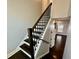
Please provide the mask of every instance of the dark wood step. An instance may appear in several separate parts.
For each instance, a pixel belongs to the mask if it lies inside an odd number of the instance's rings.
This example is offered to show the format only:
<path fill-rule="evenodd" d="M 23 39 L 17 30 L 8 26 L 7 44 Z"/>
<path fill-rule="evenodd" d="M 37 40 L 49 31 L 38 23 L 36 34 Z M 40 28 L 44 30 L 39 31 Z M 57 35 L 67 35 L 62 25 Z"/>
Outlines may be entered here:
<path fill-rule="evenodd" d="M 45 30 L 34 28 L 34 31 L 40 31 L 38 30 L 43 31 Z"/>
<path fill-rule="evenodd" d="M 39 59 L 50 59 L 50 54 L 49 53 L 47 54 L 41 58 Z"/>
<path fill-rule="evenodd" d="M 37 26 L 34 28 L 45 28 L 45 26 Z"/>
<path fill-rule="evenodd" d="M 45 22 L 46 21 L 41 21 L 37 23 L 47 23 L 47 21 Z"/>
<path fill-rule="evenodd" d="M 28 43 L 30 43 L 30 39 L 25 39 L 24 41 Z M 37 41 L 33 41 L 33 46 L 35 46 L 36 42 Z"/>
<path fill-rule="evenodd" d="M 30 49 L 31 50 L 30 48 L 31 47 L 25 44 L 21 45 L 20 47 L 29 54 L 31 55 Z"/>
<path fill-rule="evenodd" d="M 43 32 L 44 32 L 44 30 L 38 29 L 34 29 L 34 31 Z"/>
<path fill-rule="evenodd" d="M 45 20 L 43 21 L 50 19 L 48 17 L 44 17 L 39 20 Z"/>
<path fill-rule="evenodd" d="M 48 22 L 38 22 L 38 24 L 46 24 Z"/>
<path fill-rule="evenodd" d="M 42 32 L 36 31 L 32 32 L 35 33 L 40 34 L 44 32 Z"/>
<path fill-rule="evenodd" d="M 30 58 L 24 53 L 20 50 L 20 51 L 17 52 L 9 58 L 7 59 L 32 59 Z"/>
<path fill-rule="evenodd" d="M 46 21 L 50 20 L 48 19 L 50 18 L 44 18 L 40 20 Z"/>
<path fill-rule="evenodd" d="M 35 28 L 38 29 L 43 30 L 45 28 Z"/>
<path fill-rule="evenodd" d="M 41 22 L 47 22 L 49 21 L 43 20 L 38 21 Z"/>
<path fill-rule="evenodd" d="M 36 35 L 31 35 L 34 37 L 32 38 L 39 39 L 40 37 Z"/>
<path fill-rule="evenodd" d="M 36 25 L 39 26 L 46 26 L 44 25 Z"/>
<path fill-rule="evenodd" d="M 36 25 L 39 26 L 47 26 L 43 24 L 44 25 L 41 24 Z"/>

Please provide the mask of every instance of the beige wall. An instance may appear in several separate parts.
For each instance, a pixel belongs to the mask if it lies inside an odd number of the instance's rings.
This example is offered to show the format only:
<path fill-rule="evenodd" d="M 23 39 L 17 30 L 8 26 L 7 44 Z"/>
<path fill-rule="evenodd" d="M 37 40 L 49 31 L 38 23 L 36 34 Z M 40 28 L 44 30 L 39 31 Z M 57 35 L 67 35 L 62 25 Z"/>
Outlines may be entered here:
<path fill-rule="evenodd" d="M 52 8 L 52 14 L 51 12 L 52 18 L 60 18 L 67 17 L 69 13 L 70 5 L 70 0 L 52 0 L 53 3 Z"/>
<path fill-rule="evenodd" d="M 8 53 L 9 53 L 14 50 L 25 36 L 27 34 L 27 30 L 26 32 L 27 28 L 28 28 L 33 26 L 37 20 L 40 15 L 41 15 L 41 1 L 39 0 L 40 1 L 32 0 L 7 0 L 7 23 L 8 21 L 7 28 L 8 29 L 7 36 L 7 47 Z"/>
<path fill-rule="evenodd" d="M 41 0 L 42 2 L 42 13 L 44 11 L 50 2 L 52 2 L 51 15 L 52 18 L 62 18 L 70 16 L 71 12 L 70 8 L 71 9 L 70 5 L 72 5 L 70 3 L 72 2 L 69 0 Z"/>
<path fill-rule="evenodd" d="M 48 5 L 50 1 L 48 0 L 41 0 L 42 2 L 42 12 L 45 10 Z"/>
<path fill-rule="evenodd" d="M 70 21 L 69 26 L 67 32 L 68 35 L 67 36 L 66 43 L 63 56 L 63 59 L 71 59 L 71 23 Z"/>

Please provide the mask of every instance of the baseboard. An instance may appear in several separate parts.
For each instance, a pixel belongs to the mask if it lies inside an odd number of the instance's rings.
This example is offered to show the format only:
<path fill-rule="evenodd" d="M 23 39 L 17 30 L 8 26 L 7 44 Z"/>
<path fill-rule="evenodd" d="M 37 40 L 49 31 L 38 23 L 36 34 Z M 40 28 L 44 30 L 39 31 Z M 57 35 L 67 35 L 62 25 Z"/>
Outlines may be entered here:
<path fill-rule="evenodd" d="M 13 55 L 20 50 L 18 47 L 17 48 L 7 55 L 7 58 L 11 57 Z"/>

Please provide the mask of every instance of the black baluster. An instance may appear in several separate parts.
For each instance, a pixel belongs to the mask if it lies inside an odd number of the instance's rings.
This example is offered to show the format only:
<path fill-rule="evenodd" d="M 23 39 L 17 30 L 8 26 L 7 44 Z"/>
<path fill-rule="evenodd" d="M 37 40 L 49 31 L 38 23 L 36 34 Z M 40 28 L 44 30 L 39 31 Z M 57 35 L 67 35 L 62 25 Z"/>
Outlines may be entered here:
<path fill-rule="evenodd" d="M 33 42 L 32 32 L 32 28 L 28 28 L 28 34 L 30 42 L 30 46 L 31 50 L 29 51 L 31 51 L 31 55 L 32 59 L 34 59 L 34 53 Z"/>

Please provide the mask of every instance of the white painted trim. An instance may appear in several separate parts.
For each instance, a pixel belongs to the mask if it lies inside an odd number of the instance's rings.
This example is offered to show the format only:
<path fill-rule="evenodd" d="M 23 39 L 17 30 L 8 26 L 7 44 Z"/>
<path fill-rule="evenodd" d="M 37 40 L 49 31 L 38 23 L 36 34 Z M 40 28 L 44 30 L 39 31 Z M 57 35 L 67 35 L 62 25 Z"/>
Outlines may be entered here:
<path fill-rule="evenodd" d="M 35 55 L 35 59 L 37 55 L 37 54 L 42 42 L 42 41 L 41 39 L 36 50 Z M 43 39 L 44 37 L 44 36 L 49 25 L 51 21 L 51 19 L 49 19 L 48 23 L 42 36 Z M 45 55 L 47 55 L 45 54 L 49 52 L 47 51 L 46 53 L 40 56 L 41 57 Z"/>
<path fill-rule="evenodd" d="M 35 57 L 36 58 L 38 52 L 41 45 L 42 41 L 40 40 L 37 48 L 35 52 L 34 58 Z"/>
<path fill-rule="evenodd" d="M 7 58 L 11 57 L 13 55 L 20 50 L 18 47 L 17 48 L 7 55 Z"/>
<path fill-rule="evenodd" d="M 24 44 L 24 43 L 28 45 L 29 47 L 30 45 L 28 42 L 22 41 L 19 45 L 18 47 Z"/>
<path fill-rule="evenodd" d="M 18 46 L 18 47 L 22 45 L 24 43 L 26 43 L 28 45 L 30 44 L 24 41 L 24 40 L 28 38 L 28 36 L 26 35 L 19 45 Z"/>
<path fill-rule="evenodd" d="M 29 54 L 21 48 L 19 49 L 27 55 L 27 56 L 31 58 L 31 55 Z"/>
<path fill-rule="evenodd" d="M 42 36 L 42 40 L 43 39 L 47 29 L 51 21 L 51 18 L 50 18 L 48 23 L 46 27 Z"/>

